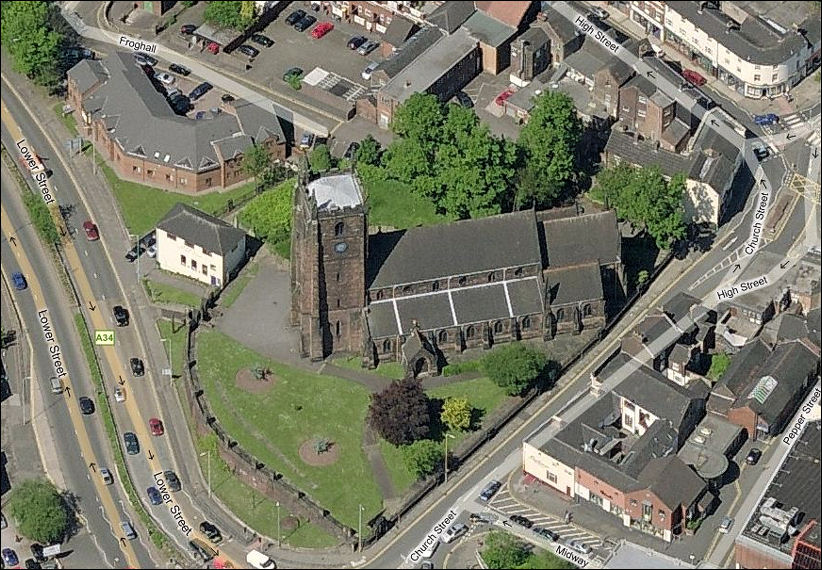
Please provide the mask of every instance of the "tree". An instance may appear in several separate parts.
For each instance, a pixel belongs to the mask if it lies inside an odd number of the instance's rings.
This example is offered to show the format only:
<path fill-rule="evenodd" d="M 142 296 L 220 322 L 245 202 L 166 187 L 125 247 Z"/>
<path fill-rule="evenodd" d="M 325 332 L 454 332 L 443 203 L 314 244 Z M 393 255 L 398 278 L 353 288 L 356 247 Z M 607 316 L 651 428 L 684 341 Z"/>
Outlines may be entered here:
<path fill-rule="evenodd" d="M 370 133 L 366 138 L 361 141 L 360 145 L 355 154 L 357 163 L 360 164 L 375 165 L 379 165 L 381 153 L 381 145 Z"/>
<path fill-rule="evenodd" d="M 471 414 L 472 408 L 467 398 L 452 397 L 445 400 L 441 414 L 441 419 L 451 430 L 466 430 L 470 427 L 471 419 Z"/>
<path fill-rule="evenodd" d="M 515 536 L 505 532 L 493 530 L 489 533 L 485 541 L 485 547 L 482 552 L 482 557 L 490 569 L 514 569 L 524 564 L 529 559 L 529 552 L 523 542 Z"/>
<path fill-rule="evenodd" d="M 432 147 L 442 138 L 442 126 L 445 120 L 445 113 L 442 105 L 435 95 L 423 93 L 413 93 L 410 98 L 396 109 L 391 125 L 392 131 L 400 137 L 416 141 L 424 146 Z"/>
<path fill-rule="evenodd" d="M 420 479 L 432 473 L 434 473 L 443 461 L 443 451 L 442 446 L 435 441 L 424 439 L 412 443 L 402 448 L 403 461 L 407 469 Z"/>
<path fill-rule="evenodd" d="M 270 246 L 290 241 L 292 213 L 291 213 L 293 194 L 295 185 L 293 180 L 287 180 L 275 188 L 257 196 L 247 204 L 240 214 L 240 222 L 247 228 L 251 228 L 255 236 L 268 242 Z"/>
<path fill-rule="evenodd" d="M 539 175 L 538 184 L 529 188 L 531 195 L 527 197 L 537 206 L 553 206 L 560 202 L 566 193 L 575 173 L 576 153 L 582 130 L 582 124 L 571 98 L 562 93 L 546 92 L 536 98 L 535 105 L 528 122 L 521 131 L 518 143 L 520 147 L 522 164 L 533 168 L 533 173 Z"/>
<path fill-rule="evenodd" d="M 264 174 L 271 166 L 272 160 L 270 155 L 264 146 L 257 144 L 253 144 L 245 153 L 243 161 L 243 170 L 250 176 L 255 178 L 258 187 L 262 186 Z"/>
<path fill-rule="evenodd" d="M 428 436 L 430 422 L 428 397 L 423 390 L 420 381 L 412 378 L 407 378 L 402 380 L 395 381 L 381 392 L 372 395 L 369 410 L 369 420 L 371 425 L 384 439 L 395 445 L 403 445 Z"/>
<path fill-rule="evenodd" d="M 216 26 L 241 30 L 245 29 L 253 20 L 253 14 L 250 18 L 247 10 L 244 11 L 243 6 L 244 2 L 235 0 L 228 0 L 217 2 L 209 2 L 206 7 L 204 14 L 205 21 Z"/>
<path fill-rule="evenodd" d="M 332 168 L 333 162 L 328 146 L 324 144 L 319 144 L 311 151 L 309 158 L 309 163 L 312 171 L 320 173 L 326 172 Z"/>
<path fill-rule="evenodd" d="M 499 386 L 504 389 L 508 395 L 519 395 L 541 376 L 548 363 L 547 358 L 544 353 L 517 342 L 498 347 L 483 358 L 483 366 L 487 375 Z"/>
<path fill-rule="evenodd" d="M 711 380 L 715 382 L 721 379 L 730 364 L 731 360 L 730 356 L 722 351 L 711 356 L 711 362 L 710 367 L 707 373 L 707 377 Z"/>
<path fill-rule="evenodd" d="M 41 85 L 51 85 L 57 82 L 60 47 L 64 38 L 50 26 L 50 12 L 53 8 L 46 2 L 38 1 L 30 2 L 4 2 L 0 8 L 0 41 L 10 54 L 14 69 Z"/>
<path fill-rule="evenodd" d="M 35 541 L 48 544 L 61 541 L 69 529 L 71 522 L 69 513 L 63 500 L 57 488 L 50 482 L 44 479 L 30 479 L 20 482 L 11 492 L 9 498 L 9 508 L 11 515 L 16 522 L 18 531 L 23 535 Z"/>
<path fill-rule="evenodd" d="M 637 285 L 640 286 L 644 285 L 648 280 L 649 279 L 649 275 L 648 271 L 643 269 L 638 272 L 636 282 L 637 280 Z"/>

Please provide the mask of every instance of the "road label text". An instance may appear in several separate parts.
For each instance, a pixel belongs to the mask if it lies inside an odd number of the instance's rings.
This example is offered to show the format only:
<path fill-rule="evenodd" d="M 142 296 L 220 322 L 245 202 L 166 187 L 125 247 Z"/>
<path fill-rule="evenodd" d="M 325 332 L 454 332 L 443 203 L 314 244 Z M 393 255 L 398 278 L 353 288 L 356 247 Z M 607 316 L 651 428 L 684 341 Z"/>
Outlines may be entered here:
<path fill-rule="evenodd" d="M 140 40 L 136 40 L 122 34 L 119 39 L 119 45 L 129 48 L 136 52 L 138 51 L 142 51 L 146 53 L 155 54 L 157 53 L 157 44 L 153 44 Z"/>
<path fill-rule="evenodd" d="M 95 333 L 95 345 L 106 346 L 114 346 L 115 342 L 115 332 L 112 330 L 96 330 Z"/>
<path fill-rule="evenodd" d="M 25 139 L 21 139 L 15 143 L 20 152 L 21 158 L 23 162 L 29 169 L 42 194 L 46 205 L 54 203 L 54 199 L 47 185 L 47 172 L 40 158 L 25 145 Z"/>
<path fill-rule="evenodd" d="M 721 289 L 716 292 L 719 301 L 724 300 L 722 299 L 730 300 L 741 292 L 751 291 L 768 285 L 768 280 L 767 276 L 762 276 L 755 279 L 745 281 L 740 284 L 739 287 L 735 286 L 725 289 Z"/>
<path fill-rule="evenodd" d="M 787 445 L 791 445 L 797 441 L 802 432 L 807 421 L 806 414 L 810 414 L 814 406 L 822 394 L 818 385 L 813 390 L 806 401 L 801 408 L 799 414 L 791 427 L 789 432 L 782 438 L 783 443 Z"/>
<path fill-rule="evenodd" d="M 154 474 L 155 483 L 164 503 L 170 505 L 169 510 L 175 520 L 177 525 L 185 536 L 189 536 L 192 530 L 183 517 L 182 510 L 179 505 L 174 504 L 172 497 L 165 484 L 163 477 L 163 472 L 159 472 Z"/>
<path fill-rule="evenodd" d="M 583 32 L 592 37 L 602 45 L 606 49 L 614 53 L 616 53 L 620 46 L 620 44 L 611 38 L 602 30 L 596 27 L 585 18 L 582 16 L 576 16 L 575 25 L 580 28 Z"/>
<path fill-rule="evenodd" d="M 571 562 L 581 568 L 585 568 L 590 561 L 578 554 L 572 550 L 568 549 L 561 545 L 557 545 L 556 550 L 556 555 L 563 557 Z"/>
<path fill-rule="evenodd" d="M 452 509 L 441 521 L 432 527 L 432 531 L 426 537 L 419 545 L 419 546 L 408 555 L 408 559 L 412 562 L 416 563 L 421 559 L 426 552 L 431 551 L 435 548 L 440 535 L 453 523 L 457 516 L 457 512 Z"/>
<path fill-rule="evenodd" d="M 43 308 L 38 314 L 45 341 L 49 344 L 48 349 L 55 372 L 58 378 L 66 376 L 67 372 L 62 361 L 62 356 L 60 346 L 56 343 L 56 339 L 50 326 L 49 319 L 47 315 L 48 310 Z"/>

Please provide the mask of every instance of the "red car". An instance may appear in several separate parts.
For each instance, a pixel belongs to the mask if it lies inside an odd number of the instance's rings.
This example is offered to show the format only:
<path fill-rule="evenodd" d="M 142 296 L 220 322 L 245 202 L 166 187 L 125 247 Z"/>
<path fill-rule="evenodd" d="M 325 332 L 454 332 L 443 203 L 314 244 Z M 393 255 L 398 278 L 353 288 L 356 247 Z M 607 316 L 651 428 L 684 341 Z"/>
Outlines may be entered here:
<path fill-rule="evenodd" d="M 321 22 L 312 30 L 311 34 L 313 38 L 317 39 L 321 38 L 329 32 L 335 28 L 333 24 L 329 22 Z"/>
<path fill-rule="evenodd" d="M 164 428 L 162 422 L 157 418 L 151 418 L 149 421 L 149 425 L 152 435 L 156 436 L 160 436 L 164 434 Z"/>
<path fill-rule="evenodd" d="M 498 95 L 495 99 L 495 103 L 501 107 L 504 103 L 514 92 L 513 90 L 509 88 L 504 91 Z"/>
<path fill-rule="evenodd" d="M 89 241 L 94 241 L 99 239 L 99 235 L 97 226 L 89 220 L 88 220 L 83 223 L 83 228 Z"/>
<path fill-rule="evenodd" d="M 693 84 L 697 86 L 702 86 L 707 83 L 707 79 L 697 72 L 689 69 L 682 70 L 682 76 L 687 80 Z"/>

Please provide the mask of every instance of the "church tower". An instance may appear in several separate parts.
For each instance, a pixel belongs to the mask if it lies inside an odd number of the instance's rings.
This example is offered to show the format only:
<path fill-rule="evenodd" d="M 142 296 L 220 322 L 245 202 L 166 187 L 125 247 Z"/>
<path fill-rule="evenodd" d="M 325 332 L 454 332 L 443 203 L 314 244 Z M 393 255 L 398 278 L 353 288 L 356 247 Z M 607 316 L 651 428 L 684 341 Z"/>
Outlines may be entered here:
<path fill-rule="evenodd" d="M 333 353 L 362 353 L 364 328 L 363 322 L 366 299 L 366 270 L 368 230 L 364 199 L 359 182 L 353 173 L 327 175 L 310 181 L 305 174 L 301 175 L 294 195 L 291 253 L 291 285 L 292 293 L 291 324 L 300 328 L 300 354 L 313 360 L 320 360 Z"/>

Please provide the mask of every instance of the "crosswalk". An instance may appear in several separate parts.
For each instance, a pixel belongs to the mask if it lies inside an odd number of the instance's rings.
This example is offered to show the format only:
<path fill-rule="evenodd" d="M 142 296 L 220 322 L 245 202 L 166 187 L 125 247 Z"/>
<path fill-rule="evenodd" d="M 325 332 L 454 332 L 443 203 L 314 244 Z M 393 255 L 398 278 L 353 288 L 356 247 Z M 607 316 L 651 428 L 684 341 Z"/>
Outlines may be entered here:
<path fill-rule="evenodd" d="M 798 128 L 808 120 L 800 113 L 794 113 L 789 115 L 785 116 L 780 119 L 780 124 L 787 130 L 792 130 Z M 805 141 L 809 146 L 814 147 L 819 146 L 822 138 L 818 125 L 805 139 Z"/>

